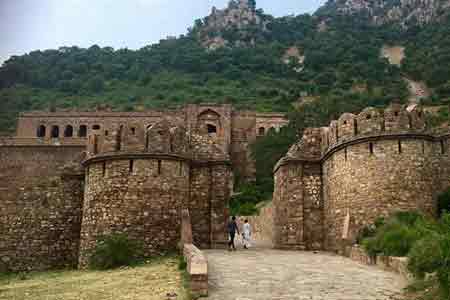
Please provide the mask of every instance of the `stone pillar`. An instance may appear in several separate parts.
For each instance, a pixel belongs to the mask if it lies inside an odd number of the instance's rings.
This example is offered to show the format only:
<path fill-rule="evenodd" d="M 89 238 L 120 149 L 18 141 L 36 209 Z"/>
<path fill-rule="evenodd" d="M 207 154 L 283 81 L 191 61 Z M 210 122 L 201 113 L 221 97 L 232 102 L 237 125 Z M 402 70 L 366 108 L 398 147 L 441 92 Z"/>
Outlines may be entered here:
<path fill-rule="evenodd" d="M 211 226 L 210 239 L 212 248 L 221 248 L 225 246 L 228 239 L 226 227 L 229 216 L 227 207 L 229 199 L 231 193 L 230 188 L 230 181 L 231 171 L 229 166 L 225 165 L 218 165 L 216 166 L 211 166 L 210 168 L 211 180 L 210 209 Z"/>

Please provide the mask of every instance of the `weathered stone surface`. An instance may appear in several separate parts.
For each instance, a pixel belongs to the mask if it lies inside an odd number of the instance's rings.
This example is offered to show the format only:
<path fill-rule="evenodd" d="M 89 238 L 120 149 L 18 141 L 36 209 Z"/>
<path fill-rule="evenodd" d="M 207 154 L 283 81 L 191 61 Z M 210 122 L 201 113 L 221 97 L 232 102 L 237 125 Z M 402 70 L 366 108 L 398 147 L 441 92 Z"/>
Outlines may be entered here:
<path fill-rule="evenodd" d="M 119 137 L 124 150 L 129 151 L 142 151 L 147 144 L 152 147 L 154 140 L 159 140 L 156 130 L 150 130 L 152 126 L 164 120 L 176 125 L 176 129 L 183 127 L 189 132 L 203 139 L 215 140 L 215 146 L 220 148 L 225 153 L 230 156 L 234 170 L 243 178 L 254 180 L 255 176 L 254 163 L 250 156 L 249 145 L 260 135 L 264 135 L 270 130 L 278 131 L 289 123 L 284 114 L 274 113 L 258 113 L 250 111 L 240 111 L 233 109 L 231 105 L 204 104 L 200 105 L 191 104 L 176 110 L 153 110 L 138 112 L 116 112 L 108 111 L 74 112 L 63 111 L 53 112 L 28 112 L 20 114 L 18 121 L 16 138 L 0 138 L 0 145 L 23 146 L 48 145 L 55 146 L 73 146 L 86 147 L 87 137 L 97 135 L 98 150 L 104 152 L 115 151 Z M 171 133 L 173 147 L 178 148 L 178 141 L 183 139 L 177 130 Z M 58 128 L 59 134 L 57 138 L 52 138 L 52 132 L 53 128 Z M 36 137 L 40 127 L 44 128 L 42 137 Z M 66 128 L 71 128 L 70 136 L 66 135 Z M 170 147 L 170 141 L 166 141 L 163 147 Z M 208 124 L 211 130 L 215 128 L 215 132 L 208 132 Z M 129 134 L 135 129 L 135 135 Z M 149 136 L 147 143 L 144 141 Z"/>
<path fill-rule="evenodd" d="M 36 146 L 32 147 L 6 146 L 0 148 L 0 259 L 6 268 L 12 271 L 75 267 L 78 253 L 83 193 L 83 177 L 79 177 L 75 170 L 64 167 L 69 163 L 81 152 L 83 148 L 75 147 Z"/>
<path fill-rule="evenodd" d="M 190 216 L 189 211 L 188 209 L 184 209 L 182 210 L 181 229 L 181 234 L 180 244 L 179 246 L 181 251 L 183 249 L 185 244 L 193 244 L 192 229 Z"/>
<path fill-rule="evenodd" d="M 407 281 L 413 281 L 413 276 L 408 270 L 408 258 L 406 257 L 379 256 L 375 257 L 370 257 L 359 245 L 355 245 L 351 248 L 349 257 L 353 260 L 366 265 L 375 265 L 384 270 L 394 272 L 399 274 Z"/>
<path fill-rule="evenodd" d="M 255 243 L 261 244 L 273 247 L 273 212 L 274 208 L 272 203 L 264 207 L 260 208 L 258 215 L 254 216 L 240 216 L 239 221 L 240 231 L 243 232 L 242 227 L 246 219 L 251 226 L 251 238 L 252 244 Z"/>
<path fill-rule="evenodd" d="M 257 138 L 257 124 L 279 128 L 288 123 L 283 115 L 234 111 L 230 105 L 206 105 L 189 105 L 179 110 L 124 113 L 107 111 L 87 112 L 35 112 L 22 114 L 19 119 L 17 137 L 0 139 L 0 243 L 0 257 L 5 267 L 15 271 L 82 266 L 86 266 L 88 258 L 98 238 L 105 234 L 121 232 L 143 243 L 145 254 L 156 254 L 169 250 L 175 250 L 181 236 L 181 210 L 189 209 L 192 220 L 192 238 L 199 247 L 222 247 L 226 242 L 227 203 L 233 188 L 233 170 L 238 169 L 241 178 L 254 179 L 254 165 L 250 158 L 248 145 Z"/>
<path fill-rule="evenodd" d="M 414 107 L 411 111 L 400 105 L 392 105 L 383 111 L 373 108 L 366 109 L 358 115 L 344 114 L 336 121 L 332 121 L 328 128 L 306 129 L 302 139 L 291 147 L 286 156 L 279 161 L 275 169 L 275 189 L 274 193 L 275 217 L 275 246 L 281 248 L 299 249 L 303 248 L 332 250 L 345 254 L 348 246 L 352 245 L 361 228 L 374 222 L 377 218 L 391 214 L 396 211 L 418 210 L 430 215 L 436 214 L 436 197 L 450 185 L 450 153 L 448 149 L 449 132 L 437 135 L 425 127 L 424 116 L 420 107 Z"/>

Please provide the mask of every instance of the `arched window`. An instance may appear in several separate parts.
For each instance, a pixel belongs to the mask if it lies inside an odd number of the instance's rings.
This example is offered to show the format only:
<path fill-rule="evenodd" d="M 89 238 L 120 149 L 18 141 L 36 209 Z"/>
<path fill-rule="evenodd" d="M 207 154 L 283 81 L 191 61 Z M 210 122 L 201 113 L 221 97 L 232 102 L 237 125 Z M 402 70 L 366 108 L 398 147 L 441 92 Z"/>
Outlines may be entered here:
<path fill-rule="evenodd" d="M 260 127 L 258 130 L 258 134 L 260 135 L 264 135 L 265 133 L 265 128 L 264 127 Z"/>
<path fill-rule="evenodd" d="M 71 125 L 67 125 L 69 126 L 66 126 L 64 133 L 64 137 L 73 137 L 73 127 Z"/>
<path fill-rule="evenodd" d="M 269 133 L 274 134 L 276 133 L 276 129 L 274 127 L 270 127 L 270 129 L 268 131 Z"/>
<path fill-rule="evenodd" d="M 51 137 L 54 138 L 58 138 L 59 136 L 59 127 L 57 126 L 52 126 L 51 133 Z"/>
<path fill-rule="evenodd" d="M 82 125 L 79 127 L 78 136 L 81 137 L 86 137 L 87 135 L 87 127 L 86 125 Z"/>
<path fill-rule="evenodd" d="M 213 134 L 217 133 L 217 127 L 213 125 L 209 124 L 207 124 L 207 130 L 208 134 Z"/>
<path fill-rule="evenodd" d="M 37 129 L 37 137 L 42 138 L 46 136 L 46 127 L 44 125 L 40 125 Z"/>
<path fill-rule="evenodd" d="M 100 125 L 93 125 L 92 128 L 94 130 L 100 130 L 101 126 L 100 128 Z"/>

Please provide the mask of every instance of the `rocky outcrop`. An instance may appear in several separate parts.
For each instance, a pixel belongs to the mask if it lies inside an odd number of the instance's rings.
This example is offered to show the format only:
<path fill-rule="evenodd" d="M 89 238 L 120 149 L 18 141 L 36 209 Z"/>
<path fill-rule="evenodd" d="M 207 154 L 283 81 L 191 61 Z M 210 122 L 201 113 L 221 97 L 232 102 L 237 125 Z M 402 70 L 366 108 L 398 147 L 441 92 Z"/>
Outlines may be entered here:
<path fill-rule="evenodd" d="M 251 30 L 246 30 L 249 29 L 266 30 L 263 16 L 255 8 L 255 1 L 249 0 L 231 0 L 228 5 L 228 7 L 222 10 L 213 7 L 210 15 L 205 18 L 198 33 L 201 41 L 204 47 L 210 50 L 214 50 L 226 46 L 237 46 L 254 45 L 255 41 L 250 34 Z"/>
<path fill-rule="evenodd" d="M 329 0 L 321 11 L 324 12 L 335 12 L 343 14 L 357 14 L 361 13 L 369 17 L 372 23 L 376 25 L 382 25 L 392 23 L 396 23 L 406 28 L 412 25 L 422 25 L 437 21 L 443 17 L 448 11 L 450 4 L 450 0 L 347 0 L 341 1 L 333 0 Z"/>

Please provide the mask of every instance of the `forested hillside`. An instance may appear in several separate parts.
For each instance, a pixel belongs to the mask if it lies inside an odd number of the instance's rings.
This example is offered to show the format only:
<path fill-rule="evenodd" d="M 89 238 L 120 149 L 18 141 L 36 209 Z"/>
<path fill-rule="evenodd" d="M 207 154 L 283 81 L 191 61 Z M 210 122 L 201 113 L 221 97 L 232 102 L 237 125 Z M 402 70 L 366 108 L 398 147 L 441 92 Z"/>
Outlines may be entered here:
<path fill-rule="evenodd" d="M 253 46 L 223 47 L 213 51 L 204 48 L 198 34 L 203 23 L 198 20 L 188 34 L 175 39 L 169 39 L 137 50 L 102 48 L 95 45 L 87 49 L 75 47 L 66 47 L 55 50 L 36 50 L 26 55 L 11 57 L 0 69 L 0 110 L 4 115 L 1 120 L 0 131 L 13 131 L 15 115 L 20 111 L 42 109 L 68 109 L 91 110 L 100 104 L 107 104 L 116 110 L 130 110 L 168 107 L 193 102 L 223 102 L 232 103 L 239 108 L 247 108 L 262 111 L 291 111 L 301 95 L 331 97 L 340 99 L 365 98 L 381 105 L 395 99 L 402 100 L 406 95 L 406 89 L 400 77 L 400 70 L 379 57 L 379 49 L 386 40 L 395 37 L 395 33 L 382 31 L 367 24 L 363 18 L 353 18 L 337 17 L 328 22 L 325 29 L 320 27 L 320 18 L 304 15 L 275 18 L 266 16 L 266 30 L 255 30 L 252 34 L 256 42 Z M 298 59 L 290 57 L 288 65 L 283 59 L 286 51 L 293 46 L 297 47 L 304 58 L 300 69 Z M 240 39 L 237 28 L 231 27 L 218 33 L 230 39 Z"/>
<path fill-rule="evenodd" d="M 15 118 L 19 112 L 30 110 L 94 110 L 99 106 L 109 105 L 113 110 L 131 111 L 152 108 L 167 108 L 184 104 L 205 102 L 232 103 L 236 108 L 286 112 L 291 120 L 290 128 L 278 135 L 270 134 L 253 146 L 258 168 L 257 192 L 250 197 L 261 199 L 271 192 L 271 168 L 305 126 L 323 126 L 344 112 L 356 112 L 367 106 L 384 106 L 393 101 L 405 103 L 409 97 L 404 77 L 426 82 L 431 90 L 431 98 L 422 100 L 427 104 L 439 105 L 447 102 L 450 97 L 450 19 L 443 9 L 445 0 L 434 0 L 430 2 L 431 7 L 404 7 L 395 1 L 389 0 L 387 5 L 377 7 L 369 0 L 363 2 L 369 9 L 362 8 L 353 1 L 330 1 L 314 15 L 301 15 L 276 18 L 258 9 L 254 1 L 230 1 L 228 8 L 221 10 L 214 9 L 211 15 L 195 22 L 186 35 L 161 41 L 138 50 L 103 48 L 94 45 L 86 50 L 75 46 L 53 50 L 37 50 L 25 55 L 12 57 L 0 67 L 0 132 L 9 133 L 14 132 Z M 399 45 L 405 47 L 406 56 L 401 66 L 392 65 L 379 54 L 383 45 Z M 395 17 L 378 23 L 373 21 L 386 10 L 399 12 Z M 408 12 L 416 14 L 420 19 L 409 18 Z"/>

